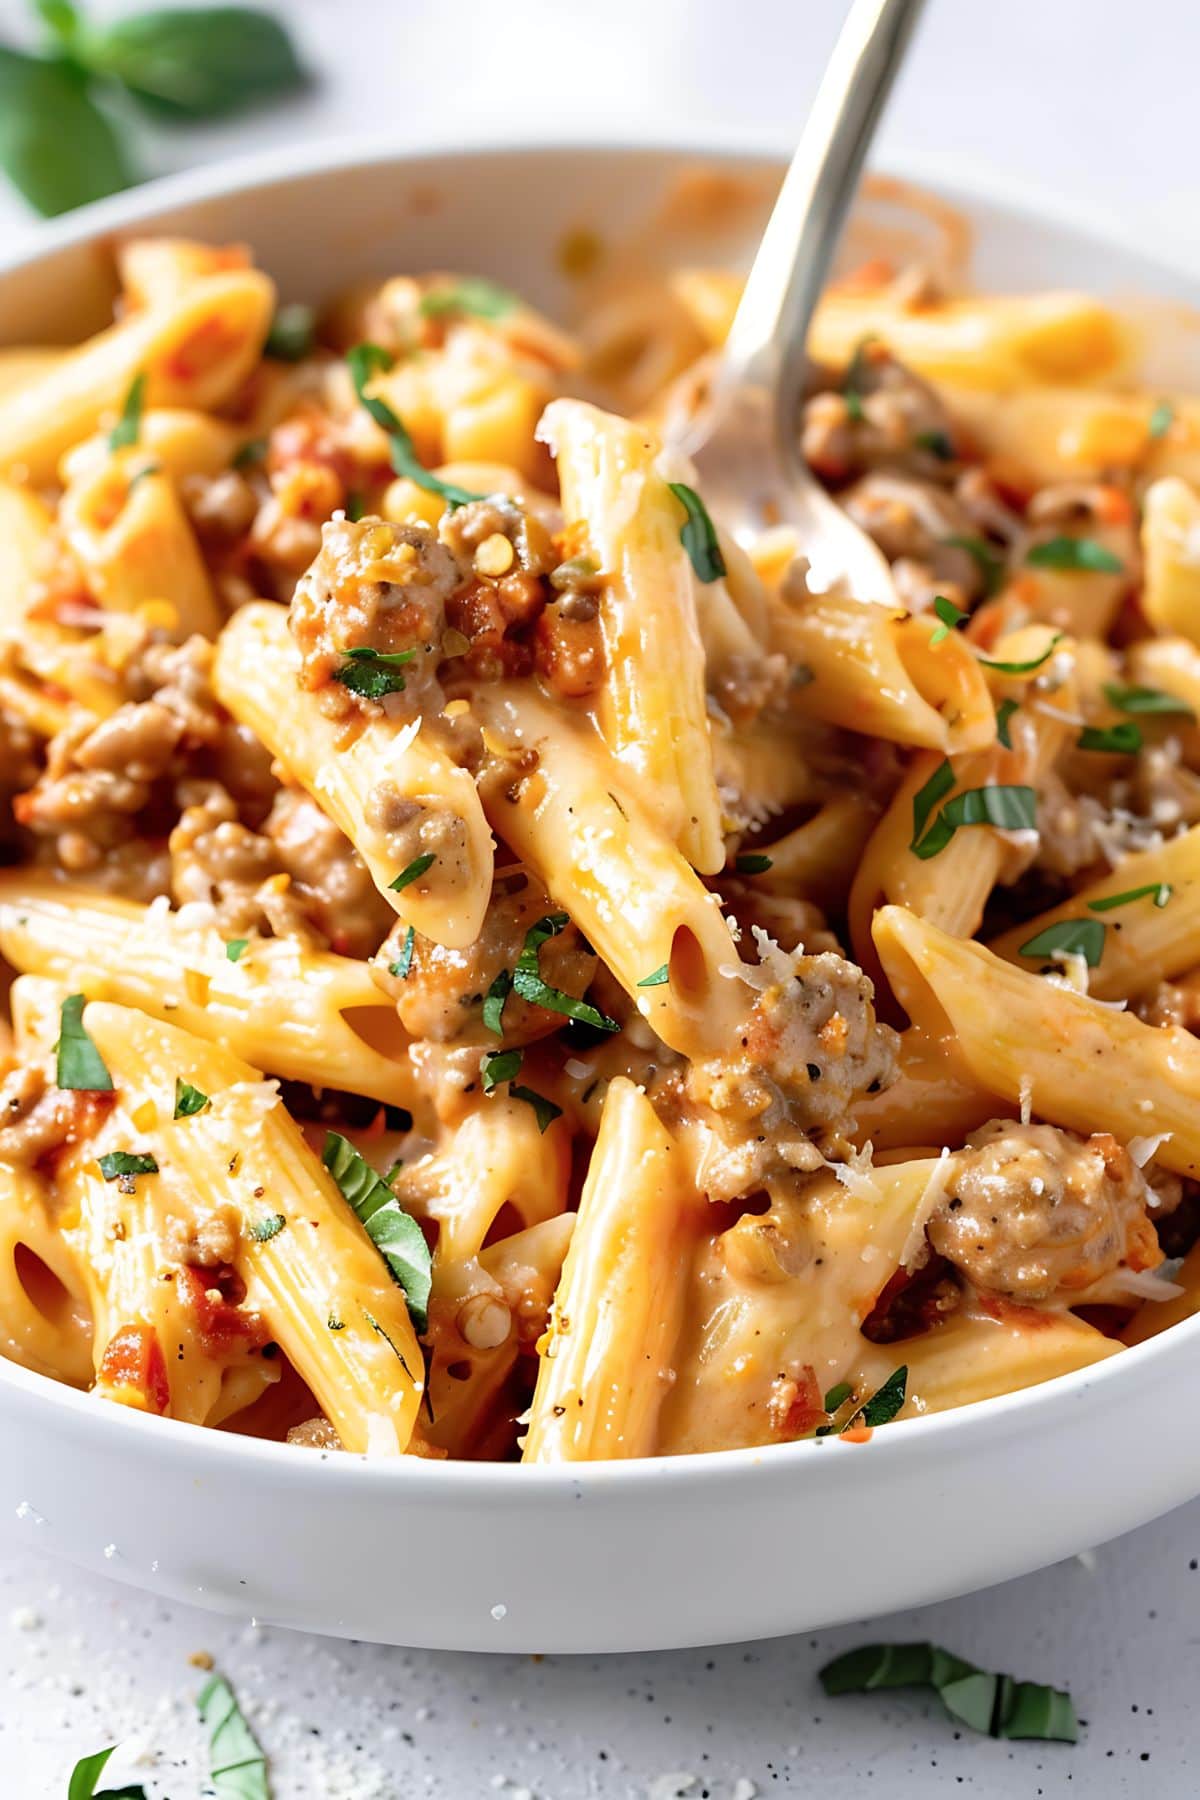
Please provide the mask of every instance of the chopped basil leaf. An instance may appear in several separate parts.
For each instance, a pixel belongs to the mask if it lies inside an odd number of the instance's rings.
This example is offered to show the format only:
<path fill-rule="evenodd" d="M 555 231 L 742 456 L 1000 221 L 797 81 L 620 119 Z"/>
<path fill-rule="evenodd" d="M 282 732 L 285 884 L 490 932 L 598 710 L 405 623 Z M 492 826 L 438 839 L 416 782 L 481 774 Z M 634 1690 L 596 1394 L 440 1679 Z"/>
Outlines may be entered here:
<path fill-rule="evenodd" d="M 987 825 L 1006 830 L 1034 829 L 1036 821 L 1036 792 L 1032 787 L 1021 785 L 996 785 L 963 791 L 948 800 L 920 842 L 914 840 L 910 847 L 920 859 L 927 860 L 938 854 L 950 841 L 957 829 L 964 826 Z"/>
<path fill-rule="evenodd" d="M 940 460 L 948 462 L 955 460 L 956 451 L 950 437 L 944 430 L 930 430 L 917 433 L 913 441 L 915 446 L 925 450 Z"/>
<path fill-rule="evenodd" d="M 134 377 L 126 394 L 119 419 L 109 434 L 109 448 L 114 452 L 137 443 L 140 431 L 146 384 L 146 373 L 140 370 Z"/>
<path fill-rule="evenodd" d="M 148 477 L 161 472 L 161 464 L 151 461 L 146 463 L 132 475 L 128 483 L 127 496 L 132 494 L 141 482 Z"/>
<path fill-rule="evenodd" d="M 862 388 L 869 345 L 876 341 L 874 334 L 867 334 L 859 340 L 852 354 L 843 383 L 843 395 L 848 416 L 855 422 L 860 422 L 864 417 Z"/>
<path fill-rule="evenodd" d="M 1103 687 L 1105 698 L 1117 710 L 1132 714 L 1180 715 L 1195 720 L 1195 710 L 1186 700 L 1162 690 L 1147 686 L 1106 683 Z"/>
<path fill-rule="evenodd" d="M 416 1379 L 405 1358 L 390 1335 L 374 1316 L 371 1312 L 364 1307 L 363 1312 L 365 1318 L 370 1326 L 386 1343 L 411 1379 L 416 1383 Z"/>
<path fill-rule="evenodd" d="M 1143 740 L 1142 732 L 1137 724 L 1131 721 L 1124 721 L 1109 727 L 1084 727 L 1077 740 L 1077 748 L 1088 751 L 1122 754 L 1133 754 L 1142 748 Z"/>
<path fill-rule="evenodd" d="M 670 482 L 668 486 L 685 511 L 687 518 L 680 532 L 680 541 L 688 555 L 698 579 L 703 583 L 711 583 L 726 575 L 726 567 L 715 529 L 706 508 L 694 489 L 684 483 Z"/>
<path fill-rule="evenodd" d="M 238 962 L 249 945 L 249 938 L 238 938 L 227 941 L 225 948 L 227 960 L 233 963 Z"/>
<path fill-rule="evenodd" d="M 935 646 L 951 635 L 952 631 L 967 620 L 969 614 L 959 609 L 946 596 L 936 595 L 933 601 L 933 609 L 941 623 L 930 636 L 930 646 Z"/>
<path fill-rule="evenodd" d="M 241 1712 L 231 1687 L 221 1674 L 214 1674 L 199 1694 L 196 1704 L 202 1724 L 210 1731 L 210 1781 L 215 1800 L 270 1800 L 266 1758 Z"/>
<path fill-rule="evenodd" d="M 491 984 L 483 1003 L 482 1016 L 484 1027 L 499 1037 L 503 1035 L 502 1015 L 505 1002 L 512 988 L 512 973 L 507 969 L 501 969 Z"/>
<path fill-rule="evenodd" d="M 951 763 L 947 759 L 941 763 L 921 789 L 913 797 L 913 831 L 910 849 L 914 849 L 924 832 L 927 821 L 932 811 L 955 786 L 955 776 Z"/>
<path fill-rule="evenodd" d="M 419 306 L 420 315 L 427 317 L 436 317 L 451 313 L 466 313 L 492 320 L 503 318 L 520 306 L 520 299 L 509 290 L 483 277 L 464 277 L 452 285 L 436 288 L 422 297 Z"/>
<path fill-rule="evenodd" d="M 388 352 L 377 344 L 363 343 L 348 351 L 347 359 L 357 397 L 374 421 L 389 437 L 391 466 L 396 474 L 411 480 L 421 488 L 445 498 L 451 510 L 483 497 L 453 484 L 446 483 L 426 469 L 419 461 L 410 435 L 402 421 L 385 401 L 365 393 L 366 385 L 375 374 L 391 367 L 392 360 Z"/>
<path fill-rule="evenodd" d="M 130 1178 L 159 1172 L 159 1165 L 152 1154 L 116 1151 L 102 1155 L 98 1160 L 100 1171 L 105 1181 L 112 1181 L 124 1177 Z"/>
<path fill-rule="evenodd" d="M 958 534 L 952 534 L 940 540 L 947 546 L 961 549 L 972 557 L 980 571 L 984 581 L 985 595 L 989 598 L 998 591 L 1003 579 L 1005 568 L 1004 560 L 983 537 Z"/>
<path fill-rule="evenodd" d="M 891 1422 L 905 1403 L 908 1370 L 906 1365 L 900 1365 L 887 1379 L 876 1392 L 854 1411 L 844 1427 L 843 1432 L 855 1425 L 860 1418 L 865 1425 L 872 1428 Z"/>
<path fill-rule="evenodd" d="M 363 518 L 365 510 L 365 498 L 359 490 L 351 490 L 346 497 L 344 509 L 346 518 L 351 522 L 358 522 Z"/>
<path fill-rule="evenodd" d="M 932 1686 L 951 1715 L 975 1731 L 1001 1739 L 1027 1738 L 1076 1743 L 1079 1729 L 1070 1695 L 1059 1690 L 982 1671 L 952 1653 L 930 1643 L 865 1645 L 833 1660 L 818 1673 L 823 1689 L 830 1696 L 909 1686 Z"/>
<path fill-rule="evenodd" d="M 636 985 L 640 988 L 654 987 L 669 984 L 669 965 L 665 963 L 648 976 L 639 980 Z"/>
<path fill-rule="evenodd" d="M 96 1784 L 117 1746 L 111 1746 L 81 1759 L 76 1763 L 69 1780 L 67 1800 L 146 1800 L 145 1788 L 140 1784 L 126 1786 L 118 1790 L 108 1788 L 98 1793 Z"/>
<path fill-rule="evenodd" d="M 525 1086 L 513 1083 L 509 1090 L 511 1095 L 531 1105 L 535 1112 L 539 1132 L 543 1134 L 554 1121 L 561 1116 L 562 1109 L 550 1100 Z"/>
<path fill-rule="evenodd" d="M 278 1212 L 264 1217 L 251 1224 L 248 1229 L 248 1235 L 253 1241 L 261 1243 L 270 1241 L 283 1230 L 286 1224 L 286 1217 Z"/>
<path fill-rule="evenodd" d="M 403 1289 L 415 1330 L 420 1334 L 427 1330 L 431 1274 L 431 1254 L 418 1222 L 402 1209 L 395 1195 L 348 1140 L 340 1134 L 329 1132 L 321 1159 L 385 1260 L 394 1280 Z"/>
<path fill-rule="evenodd" d="M 617 1032 L 620 1028 L 618 1022 L 609 1018 L 588 1002 L 574 997 L 546 983 L 540 974 L 539 963 L 540 949 L 549 938 L 558 934 L 570 921 L 566 913 L 545 916 L 526 933 L 523 947 L 512 976 L 512 989 L 522 998 L 556 1013 L 579 1021 L 606 1032 Z"/>
<path fill-rule="evenodd" d="M 265 460 L 268 450 L 268 440 L 264 437 L 249 440 L 239 447 L 233 458 L 232 466 L 239 471 L 243 471 Z"/>
<path fill-rule="evenodd" d="M 264 347 L 264 354 L 278 360 L 297 363 L 312 352 L 315 337 L 315 312 L 311 306 L 303 303 L 290 303 L 277 308 Z"/>
<path fill-rule="evenodd" d="M 333 675 L 333 679 L 360 697 L 376 701 L 391 693 L 405 690 L 405 680 L 403 669 L 416 655 L 415 649 L 385 654 L 367 646 L 358 646 L 342 651 L 346 661 Z"/>
<path fill-rule="evenodd" d="M 1158 403 L 1151 414 L 1148 427 L 1150 439 L 1160 439 L 1169 429 L 1175 417 L 1175 411 L 1173 405 L 1168 401 L 1163 401 Z"/>
<path fill-rule="evenodd" d="M 976 658 L 982 666 L 1003 674 L 1016 675 L 1029 673 L 1039 668 L 1048 661 L 1061 639 L 1063 633 L 1055 633 L 1042 653 L 1032 659 L 1017 662 L 993 660 L 983 656 Z"/>
<path fill-rule="evenodd" d="M 996 721 L 998 742 L 1007 749 L 1012 749 L 1012 744 L 1009 729 L 1009 724 L 1013 715 L 1019 708 L 1019 703 L 1011 698 L 1002 700 L 997 708 Z"/>
<path fill-rule="evenodd" d="M 191 1116 L 203 1112 L 210 1104 L 209 1096 L 182 1078 L 176 1077 L 173 1119 Z"/>
<path fill-rule="evenodd" d="M 1029 565 L 1053 570 L 1122 573 L 1124 565 L 1120 559 L 1097 539 L 1060 534 L 1032 547 L 1027 553 L 1026 560 Z"/>
<path fill-rule="evenodd" d="M 1172 886 L 1165 882 L 1149 884 L 1119 893 L 1103 897 L 1097 900 L 1087 903 L 1089 910 L 1096 912 L 1105 912 L 1135 902 L 1140 899 L 1152 896 L 1155 907 L 1160 909 L 1166 906 L 1173 892 Z"/>
<path fill-rule="evenodd" d="M 410 972 L 413 956 L 415 940 L 415 928 L 410 925 L 407 930 L 399 958 L 389 966 L 389 973 L 394 977 L 401 980 L 406 980 Z"/>
<path fill-rule="evenodd" d="M 1089 968 L 1097 968 L 1103 956 L 1106 928 L 1102 921 L 1094 919 L 1063 919 L 1047 927 L 1019 947 L 1019 955 L 1035 957 L 1080 955 L 1084 958 Z"/>
<path fill-rule="evenodd" d="M 389 885 L 392 891 L 401 892 L 428 870 L 435 860 L 435 853 L 428 852 L 420 855 L 411 861 Z"/>
<path fill-rule="evenodd" d="M 523 1052 L 520 1048 L 486 1053 L 481 1064 L 481 1075 L 485 1093 L 491 1094 L 500 1083 L 511 1081 L 520 1071 L 523 1060 Z"/>
<path fill-rule="evenodd" d="M 81 1023 L 86 996 L 76 993 L 64 1000 L 61 1009 L 60 1035 L 55 1047 L 56 1059 L 56 1084 L 61 1090 L 111 1091 L 114 1085 L 110 1074 L 97 1048 Z"/>
<path fill-rule="evenodd" d="M 735 869 L 738 874 L 747 875 L 754 875 L 768 871 L 773 865 L 773 861 L 770 856 L 760 853 L 739 853 L 735 860 Z"/>
<path fill-rule="evenodd" d="M 851 1383 L 844 1381 L 835 1385 L 825 1394 L 823 1403 L 825 1411 L 830 1414 L 835 1413 L 850 1397 L 853 1391 Z"/>

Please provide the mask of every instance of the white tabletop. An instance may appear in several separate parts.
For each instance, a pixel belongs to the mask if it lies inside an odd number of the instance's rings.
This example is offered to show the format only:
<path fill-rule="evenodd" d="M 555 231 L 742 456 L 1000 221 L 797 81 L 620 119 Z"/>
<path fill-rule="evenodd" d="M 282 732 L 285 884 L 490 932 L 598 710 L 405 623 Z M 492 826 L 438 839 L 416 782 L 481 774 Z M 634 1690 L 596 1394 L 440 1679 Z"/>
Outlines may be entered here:
<path fill-rule="evenodd" d="M 190 1701 L 203 1678 L 188 1656 L 207 1651 L 232 1677 L 274 1761 L 276 1800 L 411 1800 L 412 1796 L 641 1800 L 748 1800 L 783 1793 L 896 1800 L 968 1790 L 989 1797 L 1194 1795 L 1200 1747 L 1196 1686 L 1200 1609 L 1200 1502 L 1110 1547 L 996 1590 L 899 1617 L 763 1645 L 643 1657 L 540 1660 L 395 1651 L 267 1630 L 170 1605 L 45 1561 L 17 1520 L 0 1537 L 0 1791 L 6 1800 L 61 1800 L 76 1757 L 121 1738 L 128 1754 L 108 1772 L 176 1800 L 201 1794 L 204 1762 Z M 320 133 L 370 128 L 413 140 L 446 116 L 529 135 L 589 129 L 599 136 L 721 125 L 784 141 L 806 106 L 845 0 L 519 0 L 289 0 L 284 9 L 324 78 L 309 99 L 235 126 L 155 138 L 145 155 L 156 171 Z M 1197 240 L 1193 89 L 1200 25 L 1187 0 L 1142 0 L 1136 9 L 1071 0 L 935 0 L 889 116 L 879 154 L 919 152 L 1039 188 L 1101 215 L 1136 217 L 1142 234 Z M 1086 1724 L 1079 1747 L 1003 1744 L 956 1733 L 935 1702 L 908 1695 L 825 1701 L 814 1673 L 837 1649 L 873 1638 L 932 1638 L 984 1666 L 1070 1687 Z M 27 29 L 24 0 L 0 0 L 0 40 Z M 0 235 L 37 228 L 0 187 Z"/>

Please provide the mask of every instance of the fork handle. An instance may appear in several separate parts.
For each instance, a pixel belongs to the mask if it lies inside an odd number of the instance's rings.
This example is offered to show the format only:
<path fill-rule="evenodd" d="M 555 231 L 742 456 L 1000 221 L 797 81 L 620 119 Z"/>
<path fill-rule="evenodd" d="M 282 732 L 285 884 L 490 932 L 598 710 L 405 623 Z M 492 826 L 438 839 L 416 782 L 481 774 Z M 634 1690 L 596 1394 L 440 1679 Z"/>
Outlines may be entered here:
<path fill-rule="evenodd" d="M 831 57 L 755 258 L 724 350 L 719 386 L 726 389 L 753 385 L 774 393 L 790 415 L 804 365 L 802 351 L 811 317 L 828 272 L 866 152 L 924 0 L 854 0 Z"/>

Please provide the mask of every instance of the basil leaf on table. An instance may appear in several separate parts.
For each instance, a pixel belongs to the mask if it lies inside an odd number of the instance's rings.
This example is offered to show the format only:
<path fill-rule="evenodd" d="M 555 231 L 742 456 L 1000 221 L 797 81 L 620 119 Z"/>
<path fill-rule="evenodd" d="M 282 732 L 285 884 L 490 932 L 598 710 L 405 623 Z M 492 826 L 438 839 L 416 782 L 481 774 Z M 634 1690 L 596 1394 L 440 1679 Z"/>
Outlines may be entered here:
<path fill-rule="evenodd" d="M 0 46 L 0 165 L 27 201 L 41 216 L 54 216 L 132 186 L 140 179 L 111 122 L 90 96 L 85 76 L 74 63 L 64 58 L 39 58 Z"/>
<path fill-rule="evenodd" d="M 121 83 L 141 104 L 162 115 L 179 119 L 206 119 L 234 113 L 254 104 L 301 90 L 308 79 L 286 30 L 277 17 L 255 8 L 231 6 L 149 10 L 80 31 L 71 40 L 74 52 L 90 71 Z"/>

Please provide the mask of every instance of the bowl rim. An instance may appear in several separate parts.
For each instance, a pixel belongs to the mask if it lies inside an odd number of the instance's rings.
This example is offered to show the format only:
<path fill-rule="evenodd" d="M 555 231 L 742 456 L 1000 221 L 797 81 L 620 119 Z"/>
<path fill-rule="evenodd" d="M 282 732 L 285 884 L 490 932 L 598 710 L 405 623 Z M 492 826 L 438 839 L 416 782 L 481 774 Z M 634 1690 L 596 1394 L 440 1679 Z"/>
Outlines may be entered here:
<path fill-rule="evenodd" d="M 838 1437 L 624 1460 L 553 1465 L 374 1457 L 346 1452 L 300 1455 L 295 1446 L 170 1419 L 152 1418 L 126 1407 L 98 1408 L 91 1395 L 0 1357 L 0 1386 L 76 1421 L 83 1432 L 183 1462 L 202 1451 L 206 1465 L 259 1465 L 263 1471 L 354 1485 L 406 1482 L 414 1499 L 435 1499 L 449 1482 L 457 1493 L 474 1489 L 491 1504 L 511 1505 L 535 1486 L 542 1495 L 638 1491 L 650 1483 L 676 1487 L 774 1477 L 818 1479 L 852 1449 Z M 40 263 L 60 252 L 109 237 L 169 210 L 275 185 L 293 185 L 334 172 L 382 164 L 471 163 L 498 153 L 537 160 L 567 154 L 619 159 L 659 154 L 736 165 L 784 160 L 790 148 L 776 133 L 733 128 L 707 130 L 700 137 L 667 125 L 618 139 L 595 135 L 429 134 L 416 146 L 392 134 L 339 134 L 305 146 L 282 145 L 167 175 L 47 222 L 35 221 L 0 258 L 0 276 Z M 1017 1414 L 1023 1426 L 1045 1428 L 1066 1405 L 1099 1387 L 1101 1400 L 1130 1383 L 1140 1388 L 1160 1364 L 1188 1354 L 1200 1331 L 1199 1312 L 1118 1355 L 1031 1386 L 909 1420 L 871 1437 L 872 1475 L 881 1479 L 927 1457 L 929 1444 L 954 1433 L 953 1449 L 969 1453 L 981 1440 L 1011 1432 Z M 1190 259 L 1121 221 L 1118 229 L 1100 213 L 959 156 L 948 181 L 933 154 L 912 153 L 888 158 L 888 172 L 949 195 L 1111 246 L 1200 287 L 1200 254 Z"/>

